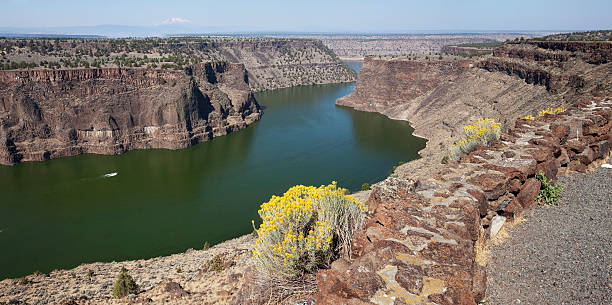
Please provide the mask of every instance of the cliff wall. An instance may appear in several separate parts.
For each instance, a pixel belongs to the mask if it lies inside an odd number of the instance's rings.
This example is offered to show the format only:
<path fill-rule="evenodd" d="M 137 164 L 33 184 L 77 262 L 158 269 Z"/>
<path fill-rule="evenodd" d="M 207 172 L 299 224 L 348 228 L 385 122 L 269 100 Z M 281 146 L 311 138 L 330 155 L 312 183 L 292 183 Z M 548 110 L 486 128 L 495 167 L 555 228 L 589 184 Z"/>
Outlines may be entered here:
<path fill-rule="evenodd" d="M 358 77 L 357 85 L 352 93 L 337 100 L 338 105 L 353 107 L 358 110 L 374 112 L 381 112 L 411 100 L 432 90 L 442 83 L 455 81 L 461 75 L 470 68 L 470 60 L 442 61 L 422 61 L 375 59 L 368 57 L 365 59 Z"/>
<path fill-rule="evenodd" d="M 481 54 L 488 54 L 492 53 L 492 49 L 484 49 L 472 47 L 464 47 L 448 45 L 443 47 L 442 46 L 441 52 L 444 53 L 458 55 L 464 54 L 468 55 Z"/>
<path fill-rule="evenodd" d="M 608 63 L 589 63 L 595 54 L 607 54 L 610 43 L 575 42 L 558 45 L 552 42 L 545 44 L 546 48 L 541 48 L 535 43 L 507 44 L 495 49 L 492 55 L 472 60 L 440 61 L 423 61 L 372 59 L 365 59 L 353 93 L 337 100 L 337 104 L 365 111 L 376 111 L 395 119 L 409 120 L 415 129 L 415 134 L 428 138 L 427 147 L 420 152 L 422 158 L 400 168 L 399 172 L 408 175 L 422 174 L 441 166 L 440 161 L 446 153 L 446 148 L 463 134 L 463 126 L 471 123 L 479 117 L 491 117 L 504 124 L 504 128 L 509 128 L 517 118 L 530 114 L 536 114 L 544 108 L 563 105 L 569 106 L 588 98 L 612 94 L 612 65 Z"/>
<path fill-rule="evenodd" d="M 134 149 L 158 148 L 179 149 L 243 128 L 261 117 L 260 109 L 249 88 L 247 75 L 243 65 L 222 62 L 193 65 L 182 71 L 113 68 L 54 70 L 0 71 L 0 164 L 12 164 L 23 161 L 39 161 L 84 153 L 117 154 Z"/>
<path fill-rule="evenodd" d="M 303 85 L 350 82 L 355 81 L 356 73 L 338 59 L 336 55 L 319 41 L 309 40 L 263 40 L 261 41 L 231 41 L 218 43 L 213 46 L 221 58 L 228 61 L 244 64 L 249 74 L 249 84 L 254 91 L 259 91 Z"/>

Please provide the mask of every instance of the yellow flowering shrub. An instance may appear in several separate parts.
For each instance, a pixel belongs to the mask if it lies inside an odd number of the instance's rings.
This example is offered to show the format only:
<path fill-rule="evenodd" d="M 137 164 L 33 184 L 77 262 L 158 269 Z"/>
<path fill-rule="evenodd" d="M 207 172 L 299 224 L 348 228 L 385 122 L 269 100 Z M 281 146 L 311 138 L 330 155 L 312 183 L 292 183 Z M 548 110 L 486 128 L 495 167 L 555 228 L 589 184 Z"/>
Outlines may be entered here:
<path fill-rule="evenodd" d="M 559 107 L 555 108 L 550 107 L 548 108 L 543 110 L 539 112 L 539 116 L 543 116 L 547 114 L 556 114 L 565 112 L 567 109 L 563 107 Z"/>
<path fill-rule="evenodd" d="M 464 137 L 449 147 L 448 159 L 456 161 L 460 159 L 461 155 L 469 153 L 475 150 L 478 145 L 489 145 L 499 139 L 502 130 L 500 129 L 501 123 L 496 123 L 494 119 L 488 118 L 484 119 L 480 117 L 475 124 L 464 126 Z"/>
<path fill-rule="evenodd" d="M 538 115 L 541 116 L 543 116 L 547 114 L 552 114 L 550 115 L 562 113 L 568 110 L 567 109 L 567 108 L 561 106 L 556 108 L 549 107 L 546 109 L 540 111 Z M 530 114 L 530 115 L 524 117 L 524 119 L 532 120 L 536 118 L 534 116 Z"/>
<path fill-rule="evenodd" d="M 366 208 L 364 204 L 351 195 L 347 195 L 347 190 L 337 187 L 335 180 L 331 185 L 317 187 L 300 185 L 292 187 L 281 196 L 272 196 L 270 200 L 262 204 L 258 212 L 263 221 L 256 231 L 258 237 L 252 252 L 252 260 L 259 271 L 270 276 L 279 275 L 288 278 L 296 277 L 328 264 L 336 251 L 341 250 L 348 254 L 350 250 L 350 241 L 354 233 L 363 226 Z"/>

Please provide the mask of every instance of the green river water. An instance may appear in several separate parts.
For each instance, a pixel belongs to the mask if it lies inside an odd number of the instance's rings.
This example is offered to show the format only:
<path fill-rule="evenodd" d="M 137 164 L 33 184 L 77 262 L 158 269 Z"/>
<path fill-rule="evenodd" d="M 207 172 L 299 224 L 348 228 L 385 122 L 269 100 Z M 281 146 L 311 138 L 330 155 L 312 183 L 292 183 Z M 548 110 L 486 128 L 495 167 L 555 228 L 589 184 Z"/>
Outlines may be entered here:
<path fill-rule="evenodd" d="M 412 129 L 407 122 L 390 120 L 380 114 L 361 112 L 334 105 L 335 99 L 350 93 L 355 84 L 329 85 L 303 86 L 259 93 L 255 97 L 264 108 L 263 118 L 244 130 L 181 150 L 147 150 L 133 151 L 117 156 L 83 155 L 43 162 L 25 163 L 14 166 L 0 166 L 0 279 L 21 276 L 37 271 L 48 272 L 54 269 L 71 268 L 85 262 L 137 259 L 182 252 L 189 248 L 201 248 L 205 241 L 214 244 L 252 231 L 251 219 L 258 220 L 257 210 L 262 202 L 296 184 L 315 185 L 327 184 L 336 179 L 340 186 L 356 191 L 365 182 L 373 183 L 386 178 L 396 162 L 416 159 L 426 140 L 412 136 Z M 116 173 L 112 178 L 104 175 Z"/>

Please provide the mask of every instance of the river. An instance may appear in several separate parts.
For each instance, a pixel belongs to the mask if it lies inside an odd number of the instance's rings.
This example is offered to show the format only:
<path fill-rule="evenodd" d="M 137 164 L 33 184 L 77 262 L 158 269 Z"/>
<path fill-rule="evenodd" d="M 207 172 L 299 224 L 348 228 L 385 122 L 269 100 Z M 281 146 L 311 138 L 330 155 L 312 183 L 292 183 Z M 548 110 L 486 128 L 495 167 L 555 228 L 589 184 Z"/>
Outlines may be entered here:
<path fill-rule="evenodd" d="M 14 166 L 0 166 L 0 279 L 21 276 L 37 271 L 48 272 L 54 269 L 71 268 L 85 262 L 137 259 L 182 252 L 189 248 L 202 248 L 205 241 L 214 244 L 252 231 L 251 219 L 259 220 L 257 210 L 262 202 L 296 184 L 315 185 L 329 184 L 334 179 L 340 186 L 356 191 L 364 182 L 373 183 L 384 179 L 398 161 L 408 161 L 418 157 L 417 152 L 425 146 L 425 140 L 412 136 L 412 129 L 407 122 L 391 120 L 379 114 L 354 111 L 334 104 L 335 99 L 350 93 L 355 84 L 333 84 L 328 85 L 302 86 L 259 93 L 255 97 L 264 108 L 263 118 L 244 130 L 181 150 L 138 150 L 115 156 L 82 155 L 43 162 L 25 163 Z M 361 63 L 348 63 L 357 70 Z"/>

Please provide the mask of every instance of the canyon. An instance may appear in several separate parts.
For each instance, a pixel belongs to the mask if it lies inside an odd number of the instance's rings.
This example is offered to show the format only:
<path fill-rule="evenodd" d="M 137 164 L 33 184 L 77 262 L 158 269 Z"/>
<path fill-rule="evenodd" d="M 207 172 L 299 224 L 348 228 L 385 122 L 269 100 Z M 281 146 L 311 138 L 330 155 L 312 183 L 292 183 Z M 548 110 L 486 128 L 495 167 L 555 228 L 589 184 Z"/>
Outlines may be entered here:
<path fill-rule="evenodd" d="M 182 148 L 244 128 L 260 118 L 261 110 L 254 98 L 247 83 L 247 75 L 243 65 L 223 62 L 193 65 L 184 71 L 170 71 L 147 69 L 104 68 L 94 69 L 6 71 L 0 71 L 0 164 L 13 164 L 25 161 L 39 161 L 85 153 L 116 154 L 135 149 L 161 148 L 172 149 Z"/>
<path fill-rule="evenodd" d="M 360 194 L 368 203 L 368 220 L 364 228 L 354 235 L 352 248 L 353 256 L 340 258 L 316 274 L 316 291 L 304 289 L 293 298 L 284 299 L 284 303 L 293 304 L 313 292 L 317 304 L 458 304 L 475 305 L 483 299 L 486 289 L 486 271 L 479 257 L 479 247 L 493 237 L 492 222 L 511 220 L 535 205 L 541 182 L 535 176 L 540 172 L 554 182 L 558 175 L 574 171 L 584 172 L 610 156 L 612 145 L 612 67 L 610 61 L 610 42 L 528 41 L 505 44 L 493 50 L 492 54 L 475 58 L 447 57 L 440 59 L 366 58 L 352 93 L 337 100 L 338 105 L 370 112 L 379 112 L 393 119 L 409 121 L 418 135 L 427 139 L 427 147 L 420 152 L 422 158 L 400 166 L 386 179 L 372 186 L 372 191 Z M 35 274 L 25 278 L 25 284 L 14 278 L 0 282 L 0 302 L 10 303 L 16 295 L 32 303 L 48 300 L 69 304 L 186 303 L 264 304 L 271 302 L 272 288 L 259 286 L 257 273 L 248 259 L 254 236 L 247 235 L 239 239 L 220 244 L 208 250 L 192 250 L 169 257 L 114 263 L 95 263 L 68 270 L 54 271 L 47 275 Z M 481 147 L 457 161 L 443 162 L 447 147 L 463 135 L 463 127 L 479 117 L 492 117 L 504 125 L 500 141 L 491 147 Z M 113 278 L 124 264 L 144 290 L 140 293 L 123 299 L 110 299 Z M 563 105 L 569 110 L 557 115 L 538 115 L 539 110 Z M 223 268 L 215 271 L 209 266 L 218 254 Z M 72 292 L 56 295 L 45 294 L 47 287 Z M 35 108 L 23 113 L 38 118 Z M 90 269 L 96 276 L 87 276 Z M 259 113 L 253 105 L 252 114 Z"/>
<path fill-rule="evenodd" d="M 155 148 L 180 149 L 244 128 L 261 117 L 262 112 L 251 92 L 304 85 L 351 82 L 357 75 L 320 42 L 311 40 L 218 38 L 214 39 L 164 39 L 102 40 L 33 40 L 3 39 L 0 44 L 7 53 L 2 59 L 14 63 L 19 62 L 34 67 L 0 71 L 0 164 L 13 164 L 26 161 L 40 161 L 85 153 L 106 154 L 119 154 L 130 150 Z"/>

